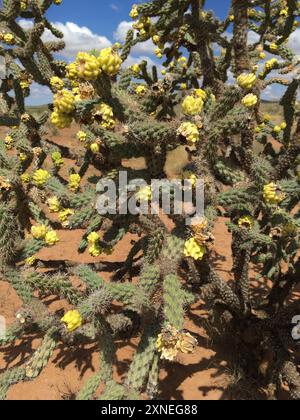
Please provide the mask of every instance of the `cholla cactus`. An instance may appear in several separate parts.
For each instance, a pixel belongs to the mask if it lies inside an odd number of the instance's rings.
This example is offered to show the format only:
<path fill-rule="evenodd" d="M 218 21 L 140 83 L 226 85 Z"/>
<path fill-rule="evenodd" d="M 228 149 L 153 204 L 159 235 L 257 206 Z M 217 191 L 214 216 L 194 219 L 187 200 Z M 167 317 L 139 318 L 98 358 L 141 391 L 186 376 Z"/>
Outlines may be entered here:
<path fill-rule="evenodd" d="M 44 15 L 55 0 L 4 0 L 0 15 L 0 55 L 4 57 L 6 73 L 0 89 L 0 124 L 8 128 L 8 133 L 0 144 L 0 237 L 1 271 L 23 302 L 14 324 L 0 343 L 5 346 L 29 331 L 36 331 L 44 337 L 40 346 L 25 365 L 0 374 L 0 397 L 4 399 L 10 385 L 37 377 L 46 365 L 59 343 L 98 342 L 101 369 L 78 392 L 77 399 L 93 399 L 101 384 L 105 385 L 100 399 L 130 399 L 145 391 L 153 398 L 159 391 L 158 375 L 161 363 L 175 362 L 178 354 L 194 352 L 197 345 L 195 338 L 184 329 L 185 311 L 198 297 L 189 291 L 198 289 L 213 312 L 221 313 L 222 331 L 231 331 L 232 345 L 243 351 L 245 372 L 273 391 L 272 397 L 278 397 L 282 381 L 286 382 L 292 398 L 300 399 L 300 380 L 289 326 L 294 316 L 300 313 L 300 300 L 296 296 L 291 304 L 290 297 L 299 282 L 299 185 L 300 125 L 297 104 L 299 81 L 299 60 L 289 48 L 288 39 L 297 26 L 299 7 L 295 0 L 256 1 L 234 0 L 225 20 L 221 21 L 199 0 L 155 0 L 134 6 L 131 12 L 134 31 L 129 31 L 125 43 L 97 52 L 79 52 L 71 64 L 55 60 L 53 54 L 63 48 L 62 35 Z M 160 215 L 100 215 L 95 208 L 97 191 L 86 175 L 89 168 L 96 168 L 100 180 L 113 180 L 118 184 L 118 172 L 124 159 L 145 156 L 148 171 L 144 175 L 148 187 L 136 192 L 135 197 L 141 202 L 151 197 L 150 178 L 165 178 L 167 152 L 185 144 L 191 161 L 184 171 L 190 180 L 190 188 L 194 189 L 198 177 L 204 179 L 206 195 L 205 217 L 191 228 L 185 228 L 184 216 L 170 215 L 175 226 L 171 234 Z M 52 268 L 51 275 L 41 271 L 37 252 L 45 246 L 52 247 L 59 241 L 58 229 L 81 229 L 85 231 L 80 244 L 72 244 L 82 254 L 87 248 L 96 261 L 92 266 L 75 267 L 68 263 Z M 233 288 L 216 273 L 212 230 L 218 210 L 229 217 L 228 227 L 232 233 Z M 112 367 L 116 362 L 115 338 L 120 334 L 132 335 L 136 330 L 137 323 L 140 342 L 124 383 L 116 384 Z M 127 233 L 139 234 L 123 266 L 107 283 L 97 274 L 101 254 L 110 254 Z M 266 87 L 279 83 L 287 88 L 280 102 L 284 112 L 284 120 L 279 127 L 261 113 L 261 97 Z M 81 127 L 75 139 L 84 146 L 81 156 L 48 141 L 46 123 L 50 120 L 60 131 L 75 122 Z M 152 39 L 157 57 L 163 60 L 164 70 L 160 74 L 156 66 L 150 70 L 146 61 L 126 69 L 124 63 L 134 45 Z M 53 93 L 53 105 L 39 117 L 27 112 L 25 105 L 32 81 L 49 87 Z M 54 294 L 68 301 L 73 308 L 62 317 L 56 317 L 38 297 Z M 254 298 L 250 269 L 254 265 L 263 278 L 273 281 L 268 295 Z M 44 30 L 49 29 L 59 41 L 44 44 L 42 37 Z M 85 286 L 84 292 L 75 288 L 70 279 L 75 273 Z M 20 17 L 33 20 L 32 29 L 24 30 L 18 23 Z M 135 284 L 123 281 L 129 279 L 135 267 L 140 269 L 139 281 Z M 260 374 L 260 367 L 267 355 L 270 362 L 264 379 Z M 249 29 L 257 34 L 258 41 L 252 44 L 248 42 Z M 76 165 L 63 172 L 66 159 L 75 159 Z M 118 301 L 122 308 L 116 315 L 112 301 Z M 233 33 L 231 41 L 225 36 L 231 25 Z M 221 55 L 215 56 L 214 44 L 222 49 Z M 142 256 L 140 267 L 134 262 L 137 254 Z M 235 76 L 235 84 L 229 83 L 229 71 Z M 134 180 L 135 170 L 128 170 L 128 177 Z M 280 145 L 275 151 L 272 139 Z"/>

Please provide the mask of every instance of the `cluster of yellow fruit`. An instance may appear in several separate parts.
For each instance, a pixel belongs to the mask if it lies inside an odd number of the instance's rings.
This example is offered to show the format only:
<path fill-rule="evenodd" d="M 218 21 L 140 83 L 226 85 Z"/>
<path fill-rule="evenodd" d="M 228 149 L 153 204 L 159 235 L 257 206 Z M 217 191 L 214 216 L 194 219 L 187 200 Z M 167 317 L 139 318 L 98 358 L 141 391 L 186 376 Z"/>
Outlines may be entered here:
<path fill-rule="evenodd" d="M 85 142 L 87 138 L 87 134 L 83 131 L 81 130 L 77 132 L 76 136 L 78 140 L 82 143 L 86 143 Z"/>
<path fill-rule="evenodd" d="M 74 173 L 69 176 L 69 181 L 68 186 L 71 192 L 77 192 L 79 190 L 80 186 L 81 178 L 79 174 Z"/>
<path fill-rule="evenodd" d="M 63 158 L 62 160 L 62 156 L 60 152 L 53 152 L 51 156 L 54 166 L 57 168 L 61 167 L 64 163 Z"/>
<path fill-rule="evenodd" d="M 69 127 L 72 122 L 72 114 L 75 109 L 77 101 L 91 98 L 94 94 L 94 88 L 90 82 L 95 81 L 102 72 L 110 76 L 115 76 L 119 71 L 122 64 L 122 60 L 118 53 L 118 48 L 120 48 L 120 44 L 115 44 L 114 46 L 101 50 L 98 57 L 92 54 L 85 52 L 79 52 L 74 62 L 66 66 L 66 73 L 68 78 L 71 82 L 73 88 L 72 92 L 64 88 L 64 81 L 58 77 L 53 77 L 50 82 L 52 88 L 55 93 L 54 100 L 54 111 L 51 116 L 51 120 L 54 125 L 61 129 Z M 103 126 L 106 128 L 113 128 L 115 124 L 111 115 L 112 111 L 109 105 L 101 104 L 102 108 L 107 107 L 103 111 L 105 119 Z"/>
<path fill-rule="evenodd" d="M 278 45 L 274 42 L 269 45 L 269 50 L 270 48 L 271 52 L 276 52 L 278 49 Z"/>
<path fill-rule="evenodd" d="M 287 125 L 286 122 L 284 122 L 280 125 L 275 125 L 273 131 L 277 134 L 281 133 L 281 131 L 286 129 Z"/>
<path fill-rule="evenodd" d="M 186 122 L 181 124 L 177 131 L 179 135 L 181 135 L 186 138 L 189 143 L 194 144 L 198 142 L 200 138 L 200 134 L 198 128 L 196 124 L 188 122 Z"/>
<path fill-rule="evenodd" d="M 29 88 L 33 81 L 31 76 L 26 72 L 21 72 L 20 75 L 20 87 L 24 90 L 29 89 Z"/>
<path fill-rule="evenodd" d="M 69 226 L 69 220 L 68 218 L 73 215 L 74 215 L 74 210 L 67 208 L 62 208 L 60 203 L 57 197 L 55 195 L 54 197 L 50 197 L 47 201 L 48 206 L 51 213 L 59 213 L 58 216 L 59 220 L 64 228 Z"/>
<path fill-rule="evenodd" d="M 121 67 L 122 63 L 122 59 L 121 58 L 118 54 L 116 50 L 119 45 L 120 44 L 116 44 L 115 48 L 108 48 L 101 50 L 100 54 L 98 58 L 98 62 L 100 67 L 103 72 L 111 76 L 112 76 L 116 75 L 119 71 Z"/>
<path fill-rule="evenodd" d="M 182 176 L 183 180 L 188 180 L 193 188 L 196 186 L 197 180 L 198 179 L 196 175 L 191 171 L 183 171 Z"/>
<path fill-rule="evenodd" d="M 275 205 L 277 205 L 281 203 L 285 198 L 286 197 L 279 186 L 276 183 L 272 182 L 272 183 L 265 185 L 263 191 L 263 197 L 266 204 Z"/>
<path fill-rule="evenodd" d="M 65 324 L 66 328 L 69 333 L 73 332 L 77 329 L 80 328 L 83 323 L 83 320 L 78 310 L 72 310 L 70 311 L 69 311 L 61 318 L 61 322 Z"/>
<path fill-rule="evenodd" d="M 87 239 L 89 244 L 89 252 L 93 257 L 97 257 L 101 255 L 102 251 L 102 249 L 99 243 L 100 239 L 100 237 L 98 233 L 96 232 L 92 232 L 88 237 Z"/>
<path fill-rule="evenodd" d="M 151 33 L 151 21 L 150 17 L 143 16 L 142 15 L 138 21 L 133 23 L 133 28 L 137 30 L 140 36 L 144 37 L 150 33 Z"/>
<path fill-rule="evenodd" d="M 161 358 L 170 361 L 174 361 L 179 353 L 188 354 L 192 354 L 195 350 L 198 343 L 196 339 L 189 333 L 179 331 L 174 327 L 169 325 L 162 330 L 161 334 L 159 334 L 156 344 L 157 351 L 161 354 Z"/>
<path fill-rule="evenodd" d="M 251 90 L 254 86 L 257 79 L 256 75 L 253 73 L 244 73 L 239 76 L 238 75 L 237 81 L 239 86 L 247 90 Z"/>
<path fill-rule="evenodd" d="M 140 68 L 139 64 L 135 64 L 131 66 L 130 69 L 132 72 L 134 76 L 139 76 L 141 68 L 140 70 Z"/>
<path fill-rule="evenodd" d="M 246 228 L 250 230 L 253 229 L 254 223 L 254 219 L 250 216 L 247 216 L 249 215 L 241 217 L 238 221 L 238 225 L 243 228 Z"/>
<path fill-rule="evenodd" d="M 6 135 L 6 137 L 4 139 L 5 144 L 7 149 L 9 150 L 12 149 L 14 142 L 13 137 L 9 135 Z"/>
<path fill-rule="evenodd" d="M 34 184 L 35 185 L 39 187 L 43 186 L 51 177 L 51 176 L 47 170 L 42 169 L 38 169 L 33 173 L 32 180 Z"/>
<path fill-rule="evenodd" d="M 185 242 L 184 251 L 184 255 L 187 257 L 191 257 L 195 260 L 202 260 L 205 254 L 206 254 L 206 249 L 204 245 L 199 244 L 195 238 L 191 238 Z"/>
<path fill-rule="evenodd" d="M 265 74 L 265 72 L 269 72 L 278 66 L 278 60 L 275 58 L 273 58 L 269 60 L 265 63 L 265 69 L 264 73 L 261 74 Z"/>
<path fill-rule="evenodd" d="M 101 71 L 97 58 L 93 55 L 89 54 L 85 52 L 78 52 L 75 62 L 70 64 L 67 68 L 67 74 L 71 80 L 78 79 L 83 79 L 89 81 L 96 80 L 98 77 Z"/>
<path fill-rule="evenodd" d="M 245 107 L 250 108 L 251 108 L 255 107 L 258 102 L 258 97 L 255 95 L 251 93 L 247 95 L 242 99 L 242 103 Z"/>
<path fill-rule="evenodd" d="M 34 239 L 46 241 L 45 242 L 47 245 L 52 246 L 56 244 L 59 240 L 57 233 L 51 229 L 44 225 L 39 225 L 35 226 L 31 226 L 31 234 Z"/>
<path fill-rule="evenodd" d="M 95 107 L 93 114 L 94 119 L 99 120 L 101 127 L 111 130 L 114 129 L 116 123 L 115 122 L 114 118 L 113 109 L 108 105 L 104 103 L 101 103 Z"/>
<path fill-rule="evenodd" d="M 195 116 L 200 114 L 202 112 L 204 105 L 205 100 L 207 99 L 207 95 L 205 91 L 201 89 L 195 89 L 192 93 L 192 95 L 188 95 L 184 100 L 182 104 L 182 106 L 184 114 L 191 116 Z"/>
<path fill-rule="evenodd" d="M 2 41 L 7 44 L 10 45 L 14 45 L 16 41 L 15 42 L 15 38 L 13 34 L 11 33 L 0 33 L 0 41 Z"/>
<path fill-rule="evenodd" d="M 144 85 L 137 85 L 135 89 L 135 93 L 139 96 L 145 96 L 148 90 L 146 86 Z"/>
<path fill-rule="evenodd" d="M 68 227 L 70 223 L 68 218 L 73 215 L 74 215 L 74 210 L 67 208 L 65 208 L 60 211 L 58 216 L 61 223 L 64 228 Z"/>
<path fill-rule="evenodd" d="M 57 213 L 61 210 L 61 206 L 59 201 L 57 197 L 55 196 L 48 198 L 47 201 L 48 206 L 51 213 Z"/>

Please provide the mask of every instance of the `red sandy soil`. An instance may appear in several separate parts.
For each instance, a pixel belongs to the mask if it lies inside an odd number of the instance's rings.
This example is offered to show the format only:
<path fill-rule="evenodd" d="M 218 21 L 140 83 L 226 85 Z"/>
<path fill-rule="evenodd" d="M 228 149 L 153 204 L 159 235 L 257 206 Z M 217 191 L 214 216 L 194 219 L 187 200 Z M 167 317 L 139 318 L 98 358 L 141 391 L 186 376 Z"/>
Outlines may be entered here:
<path fill-rule="evenodd" d="M 201 301 L 193 305 L 191 311 L 187 314 L 185 327 L 198 337 L 199 345 L 194 355 L 183 355 L 177 364 L 166 363 L 161 373 L 161 387 L 163 399 L 188 400 L 221 399 L 226 389 L 226 363 L 210 348 L 208 340 L 203 329 L 200 325 L 200 319 L 206 315 Z M 31 382 L 22 383 L 12 386 L 8 394 L 8 400 L 57 400 L 77 393 L 80 388 L 84 383 L 98 368 L 98 354 L 95 346 L 84 346 L 80 349 L 61 346 L 55 352 L 48 365 L 37 379 Z M 61 240 L 55 248 L 41 250 L 38 257 L 43 260 L 65 259 L 82 263 L 88 263 L 96 261 L 87 254 L 79 257 L 73 245 L 79 242 L 82 231 L 60 232 L 59 234 Z M 19 341 L 14 348 L 9 347 L 3 350 L 0 355 L 0 372 L 5 369 L 23 364 L 26 360 L 39 345 L 40 339 L 30 337 L 23 341 Z M 231 266 L 229 243 L 230 245 L 230 236 L 225 225 L 225 219 L 220 218 L 217 223 L 215 231 L 216 237 L 215 253 L 222 255 L 217 264 L 218 270 L 225 278 L 229 277 Z M 13 289 L 6 282 L 0 282 L 0 314 L 6 317 L 8 325 L 14 321 L 16 312 L 20 308 L 21 303 Z M 116 380 L 123 380 L 137 345 L 138 339 L 133 339 L 128 342 L 117 341 L 117 355 L 118 361 L 115 370 Z M 125 260 L 128 253 L 131 237 L 127 237 L 114 249 L 114 254 L 101 259 L 109 262 L 121 262 Z M 54 297 L 49 297 L 45 301 L 51 311 L 55 312 L 66 307 L 66 303 Z M 108 279 L 108 272 L 99 272 L 104 278 Z"/>
<path fill-rule="evenodd" d="M 187 400 L 191 399 L 200 400 L 210 399 L 215 400 L 226 399 L 229 380 L 227 363 L 223 360 L 221 355 L 214 352 L 201 324 L 201 320 L 207 315 L 203 303 L 200 301 L 193 305 L 191 309 L 186 315 L 186 328 L 198 337 L 199 345 L 194 355 L 182 355 L 178 363 L 172 363 L 166 362 L 161 372 L 161 387 L 163 399 Z M 48 365 L 37 379 L 31 382 L 20 383 L 11 387 L 8 393 L 8 400 L 54 400 L 68 398 L 75 395 L 89 377 L 98 369 L 99 359 L 95 345 L 72 348 L 61 345 L 55 352 Z M 75 231 L 58 231 L 60 241 L 54 248 L 42 250 L 38 256 L 41 260 L 67 260 L 79 263 L 96 262 L 93 258 L 86 253 L 82 255 L 77 254 L 77 247 L 83 232 L 78 230 Z M 225 280 L 229 280 L 232 265 L 230 244 L 231 238 L 226 226 L 226 219 L 219 218 L 215 227 L 215 236 L 216 268 Z M 22 365 L 38 346 L 41 339 L 34 337 L 26 337 L 26 339 L 17 342 L 15 346 L 6 348 L 0 351 L 0 373 L 7 368 Z M 20 308 L 21 303 L 13 289 L 6 282 L 0 281 L 0 314 L 6 318 L 8 326 L 14 321 L 16 312 Z M 117 364 L 115 368 L 115 377 L 119 382 L 124 378 L 138 342 L 137 338 L 128 341 L 117 341 Z M 133 236 L 127 236 L 115 247 L 113 255 L 100 257 L 99 261 L 111 262 L 124 262 L 127 256 Z M 77 127 L 73 126 L 70 130 L 65 130 L 57 136 L 52 136 L 52 140 L 58 144 L 69 147 L 73 150 L 78 147 L 78 142 L 75 138 Z M 168 171 L 170 175 L 176 175 L 179 167 L 185 163 L 186 158 L 181 150 L 169 157 Z M 45 301 L 51 311 L 55 312 L 68 307 L 66 303 L 55 297 L 48 297 Z M 143 167 L 143 159 L 134 162 L 136 169 Z M 112 273 L 100 272 L 106 281 Z"/>

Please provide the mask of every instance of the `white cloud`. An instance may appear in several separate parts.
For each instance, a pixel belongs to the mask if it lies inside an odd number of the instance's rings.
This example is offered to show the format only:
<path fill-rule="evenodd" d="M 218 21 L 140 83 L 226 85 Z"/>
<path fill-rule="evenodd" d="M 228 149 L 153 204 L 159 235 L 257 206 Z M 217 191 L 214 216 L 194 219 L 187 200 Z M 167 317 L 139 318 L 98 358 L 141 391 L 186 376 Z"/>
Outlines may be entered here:
<path fill-rule="evenodd" d="M 257 33 L 253 31 L 249 31 L 248 34 L 248 41 L 251 45 L 252 44 L 256 43 L 260 41 L 260 37 Z"/>
<path fill-rule="evenodd" d="M 291 34 L 289 42 L 289 46 L 295 54 L 300 55 L 300 29 L 297 29 Z"/>
<path fill-rule="evenodd" d="M 118 26 L 115 32 L 114 33 L 114 39 L 119 42 L 124 42 L 126 38 L 127 32 L 132 29 L 132 22 L 124 21 L 122 21 Z M 153 55 L 154 53 L 155 48 L 156 48 L 151 39 L 147 41 L 142 43 L 137 44 L 139 45 L 134 46 L 131 52 L 133 54 L 148 54 Z"/>
<path fill-rule="evenodd" d="M 76 23 L 70 22 L 63 23 L 59 22 L 55 22 L 54 26 L 64 34 L 64 40 L 67 46 L 59 54 L 63 56 L 68 59 L 72 59 L 76 55 L 78 51 L 89 51 L 93 49 L 99 49 L 105 48 L 111 45 L 110 41 L 107 37 L 99 35 L 94 33 L 88 28 L 84 26 L 82 27 L 78 26 Z M 57 40 L 51 33 L 49 30 L 46 30 L 43 36 L 43 41 L 50 41 Z M 25 20 L 20 20 L 20 24 L 24 29 L 28 29 L 32 28 L 32 22 Z"/>
<path fill-rule="evenodd" d="M 117 12 L 119 11 L 119 7 L 115 4 L 113 3 L 111 4 L 110 5 L 111 9 Z"/>

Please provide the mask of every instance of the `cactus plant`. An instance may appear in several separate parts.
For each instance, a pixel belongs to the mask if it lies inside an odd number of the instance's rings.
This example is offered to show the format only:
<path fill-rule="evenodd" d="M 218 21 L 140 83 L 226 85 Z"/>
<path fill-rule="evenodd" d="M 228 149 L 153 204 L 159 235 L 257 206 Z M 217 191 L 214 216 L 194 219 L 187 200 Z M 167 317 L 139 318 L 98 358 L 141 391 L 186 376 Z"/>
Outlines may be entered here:
<path fill-rule="evenodd" d="M 297 0 L 254 1 L 233 0 L 227 17 L 222 20 L 206 9 L 204 0 L 154 0 L 134 6 L 131 12 L 134 24 L 123 45 L 116 44 L 99 52 L 79 52 L 70 64 L 55 59 L 55 53 L 64 48 L 63 35 L 47 20 L 46 12 L 57 0 L 4 0 L 0 12 L 0 54 L 4 59 L 6 72 L 0 88 L 0 124 L 8 129 L 7 135 L 0 143 L 0 241 L 1 275 L 14 289 L 22 301 L 15 323 L 0 341 L 1 347 L 11 343 L 29 331 L 37 331 L 43 338 L 40 345 L 23 366 L 4 371 L 0 376 L 0 398 L 4 399 L 10 386 L 19 382 L 36 378 L 47 364 L 58 343 L 96 342 L 99 350 L 100 368 L 84 385 L 77 395 L 78 400 L 94 399 L 101 387 L 100 400 L 129 399 L 145 391 L 150 399 L 159 396 L 159 373 L 162 363 L 174 362 L 179 353 L 191 354 L 197 346 L 196 339 L 184 329 L 186 310 L 200 295 L 210 309 L 211 321 L 222 335 L 231 332 L 232 346 L 242 353 L 241 366 L 247 374 L 272 391 L 271 398 L 278 398 L 284 381 L 291 398 L 300 400 L 300 374 L 297 364 L 296 345 L 291 336 L 293 316 L 300 314 L 300 297 L 294 294 L 300 279 L 299 241 L 300 157 L 300 120 L 297 99 L 299 84 L 299 59 L 289 47 L 288 40 L 297 27 L 300 10 Z M 152 178 L 165 179 L 167 153 L 184 145 L 191 160 L 182 175 L 188 174 L 192 190 L 197 179 L 203 179 L 206 196 L 204 217 L 192 226 L 185 226 L 184 215 L 169 214 L 173 229 L 159 214 L 99 214 L 96 204 L 98 195 L 94 180 L 86 176 L 89 169 L 95 173 L 96 181 L 113 181 L 118 185 L 124 159 L 144 157 L 148 168 L 142 175 L 148 187 L 138 193 L 140 201 L 151 196 L 150 182 Z M 54 247 L 60 239 L 57 231 L 79 229 L 84 231 L 80 244 L 69 244 L 83 254 L 86 250 L 94 260 L 93 264 L 75 266 L 69 260 L 56 265 L 40 261 L 38 252 L 45 247 Z M 216 271 L 212 230 L 219 211 L 228 217 L 228 228 L 232 234 L 233 265 L 230 284 Z M 115 338 L 122 334 L 138 336 L 139 343 L 124 381 L 117 384 L 113 369 L 116 359 Z M 128 233 L 137 235 L 124 264 L 107 283 L 100 275 L 101 268 L 100 255 L 109 255 Z M 281 84 L 286 89 L 280 103 L 285 120 L 278 126 L 263 115 L 261 110 L 262 96 L 266 87 Z M 29 112 L 25 105 L 32 81 L 51 88 L 54 102 L 39 116 Z M 65 147 L 54 144 L 47 138 L 49 122 L 61 131 L 74 122 L 80 127 L 75 140 L 83 146 L 80 156 Z M 163 61 L 163 70 L 144 61 L 129 68 L 123 65 L 135 45 L 150 40 L 154 43 L 156 56 Z M 53 314 L 43 302 L 43 297 L 52 293 L 67 301 L 72 308 L 62 317 Z M 250 277 L 253 266 L 264 281 L 272 284 L 267 296 L 257 294 Z M 32 29 L 26 30 L 20 26 L 19 17 L 33 21 Z M 58 41 L 44 42 L 42 36 L 47 28 Z M 260 367 L 267 354 L 270 358 L 263 378 Z M 257 43 L 248 41 L 249 29 L 257 34 Z M 70 159 L 77 163 L 66 172 L 61 170 Z M 137 282 L 128 281 L 136 268 L 140 274 Z M 136 179 L 136 170 L 127 169 L 128 180 Z M 76 288 L 73 283 L 75 274 L 84 288 Z M 114 301 L 120 305 L 120 313 L 115 313 Z M 231 39 L 225 35 L 230 27 L 233 34 Z M 216 54 L 215 45 L 222 49 L 221 54 Z M 230 83 L 230 73 L 234 76 L 235 84 Z M 173 194 L 171 207 L 176 206 Z M 273 56 L 265 62 L 266 54 Z"/>

